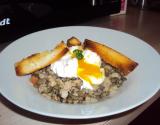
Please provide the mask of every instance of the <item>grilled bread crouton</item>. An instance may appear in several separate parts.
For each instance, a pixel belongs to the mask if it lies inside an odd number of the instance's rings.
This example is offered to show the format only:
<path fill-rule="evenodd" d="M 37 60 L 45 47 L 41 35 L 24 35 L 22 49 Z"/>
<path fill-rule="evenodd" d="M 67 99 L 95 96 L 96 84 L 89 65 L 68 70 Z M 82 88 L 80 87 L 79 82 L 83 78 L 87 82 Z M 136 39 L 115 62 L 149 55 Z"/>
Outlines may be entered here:
<path fill-rule="evenodd" d="M 69 47 L 76 46 L 80 46 L 81 44 L 80 40 L 75 37 L 71 37 L 71 38 L 67 40 L 67 46 Z"/>
<path fill-rule="evenodd" d="M 135 68 L 138 64 L 138 63 L 134 61 L 117 51 L 107 46 L 91 40 L 85 39 L 84 44 L 84 48 L 90 49 L 91 50 L 95 52 L 107 63 L 115 67 L 121 71 L 124 75 L 126 75 L 135 69 Z"/>
<path fill-rule="evenodd" d="M 68 49 L 64 42 L 63 41 L 57 45 L 53 50 L 41 52 L 42 53 L 37 53 L 27 57 L 16 63 L 15 62 L 15 67 L 16 75 L 20 76 L 29 74 L 34 72 L 47 66 L 61 58 L 68 50 Z"/>

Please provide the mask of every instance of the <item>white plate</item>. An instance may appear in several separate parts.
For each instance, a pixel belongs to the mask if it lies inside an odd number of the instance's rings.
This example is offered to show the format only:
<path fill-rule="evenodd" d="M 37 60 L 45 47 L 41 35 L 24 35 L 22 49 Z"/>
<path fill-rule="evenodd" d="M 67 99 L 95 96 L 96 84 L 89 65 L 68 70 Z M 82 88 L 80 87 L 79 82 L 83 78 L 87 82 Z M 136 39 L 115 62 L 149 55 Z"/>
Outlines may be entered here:
<path fill-rule="evenodd" d="M 32 112 L 47 116 L 62 118 L 83 119 L 90 118 L 94 118 L 113 115 L 119 113 L 129 110 L 143 103 L 153 96 L 160 88 L 160 82 L 159 71 L 160 57 L 158 53 L 150 46 L 141 40 L 135 37 L 128 34 L 113 30 L 104 28 L 74 26 L 76 27 L 64 27 L 51 29 L 38 32 L 25 36 L 17 40 L 11 44 L 2 51 L 0 55 L 0 90 L 1 94 L 13 103 L 24 109 L 28 110 Z M 134 60 L 139 63 L 139 66 L 132 72 L 127 76 L 127 80 L 114 96 L 94 104 L 78 104 L 75 105 L 58 103 L 47 99 L 40 95 L 35 88 L 32 87 L 29 82 L 29 76 L 17 77 L 15 74 L 14 63 L 27 56 L 31 54 L 51 49 L 60 41 L 63 40 L 65 41 L 72 36 L 79 38 L 82 42 L 86 38 L 100 42 L 102 42 L 126 55 Z"/>

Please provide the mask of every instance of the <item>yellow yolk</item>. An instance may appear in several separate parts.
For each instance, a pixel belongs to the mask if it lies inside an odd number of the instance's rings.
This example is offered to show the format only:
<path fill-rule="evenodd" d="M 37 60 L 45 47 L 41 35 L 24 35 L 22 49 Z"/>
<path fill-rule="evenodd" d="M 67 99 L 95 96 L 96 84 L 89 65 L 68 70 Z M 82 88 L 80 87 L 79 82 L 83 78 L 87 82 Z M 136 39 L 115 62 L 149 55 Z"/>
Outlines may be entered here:
<path fill-rule="evenodd" d="M 102 78 L 103 77 L 103 73 L 101 72 L 100 67 L 94 64 L 87 63 L 83 58 L 82 60 L 78 60 L 78 66 L 77 75 L 82 79 L 90 83 L 91 85 L 92 83 L 91 76 L 96 78 L 99 79 L 97 78 Z"/>
<path fill-rule="evenodd" d="M 79 78 L 83 81 L 83 83 L 81 87 L 81 89 L 85 88 L 86 89 L 93 89 L 93 85 L 97 85 L 101 84 L 104 80 L 105 76 L 104 70 L 105 69 L 101 68 L 101 60 L 99 56 L 95 53 L 90 50 L 83 50 L 83 59 L 78 60 L 73 52 L 76 49 L 80 49 L 76 46 L 69 49 L 71 50 L 66 54 L 59 60 L 50 65 L 53 72 L 57 74 L 58 76 L 62 77 L 66 77 L 70 78 L 74 77 Z"/>

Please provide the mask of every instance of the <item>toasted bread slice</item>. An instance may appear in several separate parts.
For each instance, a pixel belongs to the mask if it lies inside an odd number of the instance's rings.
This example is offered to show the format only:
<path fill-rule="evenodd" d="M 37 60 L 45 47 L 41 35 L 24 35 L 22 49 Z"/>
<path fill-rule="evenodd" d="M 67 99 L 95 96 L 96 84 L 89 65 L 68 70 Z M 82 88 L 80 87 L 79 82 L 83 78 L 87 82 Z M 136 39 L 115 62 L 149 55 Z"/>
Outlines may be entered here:
<path fill-rule="evenodd" d="M 108 63 L 113 66 L 120 70 L 124 75 L 126 75 L 135 69 L 135 68 L 138 64 L 138 63 L 134 61 L 117 51 L 105 45 L 98 43 L 97 42 L 86 39 L 85 38 L 84 44 L 84 48 L 87 48 L 95 52 L 107 63 Z"/>
<path fill-rule="evenodd" d="M 69 47 L 76 46 L 80 46 L 81 44 L 81 42 L 79 41 L 80 40 L 75 37 L 71 37 L 71 38 L 67 40 L 67 46 Z"/>
<path fill-rule="evenodd" d="M 15 70 L 17 75 L 20 76 L 29 74 L 34 72 L 47 66 L 61 58 L 68 50 L 68 49 L 64 42 L 63 41 L 57 45 L 53 50 L 41 52 L 42 53 L 37 53 L 23 59 L 15 64 Z"/>

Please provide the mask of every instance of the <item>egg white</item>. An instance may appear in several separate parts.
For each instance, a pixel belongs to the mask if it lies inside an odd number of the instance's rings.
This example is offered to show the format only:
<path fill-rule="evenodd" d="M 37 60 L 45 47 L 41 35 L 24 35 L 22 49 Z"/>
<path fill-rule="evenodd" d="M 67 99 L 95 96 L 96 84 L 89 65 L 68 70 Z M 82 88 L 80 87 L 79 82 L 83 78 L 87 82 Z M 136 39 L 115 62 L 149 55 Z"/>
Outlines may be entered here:
<path fill-rule="evenodd" d="M 67 77 L 71 78 L 73 77 L 80 78 L 83 82 L 83 86 L 82 84 L 81 89 L 85 88 L 86 89 L 93 89 L 93 86 L 91 85 L 97 85 L 101 84 L 104 80 L 105 75 L 104 74 L 104 69 L 99 67 L 101 66 L 101 59 L 99 55 L 98 55 L 94 52 L 90 50 L 84 50 L 83 53 L 84 57 L 83 61 L 85 61 L 82 63 L 86 63 L 88 66 L 89 67 L 80 67 L 79 64 L 80 63 L 77 58 L 72 55 L 74 50 L 79 48 L 79 46 L 73 46 L 75 47 L 70 47 L 70 51 L 66 54 L 60 59 L 51 65 L 51 70 L 59 76 L 62 77 Z M 92 74 L 96 74 L 93 69 L 89 69 L 93 66 L 100 70 L 100 73 L 99 77 L 94 77 L 96 76 Z M 80 70 L 84 70 L 83 74 L 80 76 L 78 72 Z M 89 70 L 94 71 L 91 73 L 86 75 L 85 73 L 89 71 Z M 90 65 L 92 66 L 90 68 L 89 64 Z M 89 80 L 89 81 L 87 80 L 88 78 Z"/>

